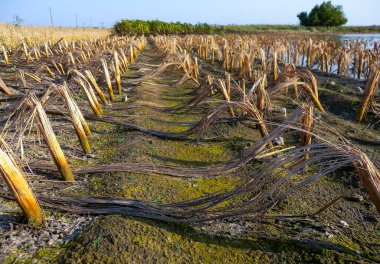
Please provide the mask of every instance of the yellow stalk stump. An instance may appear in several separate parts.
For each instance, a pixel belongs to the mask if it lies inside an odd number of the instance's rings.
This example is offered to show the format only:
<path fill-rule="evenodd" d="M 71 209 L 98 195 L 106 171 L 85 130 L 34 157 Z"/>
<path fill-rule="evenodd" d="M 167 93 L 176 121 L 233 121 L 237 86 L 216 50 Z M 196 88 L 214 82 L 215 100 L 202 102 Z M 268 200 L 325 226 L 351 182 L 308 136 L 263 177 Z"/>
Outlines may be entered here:
<path fill-rule="evenodd" d="M 82 113 L 75 101 L 71 96 L 71 98 L 73 103 L 80 120 L 85 132 L 86 132 L 87 135 L 90 136 L 92 135 L 92 133 L 89 126 Z"/>
<path fill-rule="evenodd" d="M 312 133 L 313 123 L 313 106 L 306 106 L 306 111 L 303 116 L 302 121 L 302 129 L 306 131 L 304 132 L 303 130 L 301 133 L 301 144 L 302 146 L 306 146 L 311 144 L 312 137 L 310 133 L 311 131 Z"/>
<path fill-rule="evenodd" d="M 132 44 L 130 46 L 130 64 L 134 64 L 134 52 Z"/>
<path fill-rule="evenodd" d="M 57 64 L 55 61 L 55 60 L 50 61 L 53 63 L 54 67 L 59 74 L 63 74 L 62 73 Z"/>
<path fill-rule="evenodd" d="M 373 99 L 380 83 L 380 67 L 378 67 L 374 69 L 373 68 L 367 82 L 366 88 L 364 91 L 363 98 L 360 106 L 357 112 L 356 117 L 356 119 L 359 123 L 363 120 L 365 112 L 366 112 L 368 107 Z"/>
<path fill-rule="evenodd" d="M 277 56 L 277 51 L 275 51 L 273 55 L 273 82 L 275 83 L 278 78 L 278 71 Z"/>
<path fill-rule="evenodd" d="M 67 85 L 62 86 L 58 87 L 58 90 L 63 97 L 68 111 L 77 135 L 82 147 L 85 154 L 90 154 L 91 150 L 89 142 L 87 136 L 80 119 L 76 108 L 74 104 L 68 88 Z"/>
<path fill-rule="evenodd" d="M 0 77 L 0 87 L 3 91 L 5 93 L 8 95 L 11 95 L 12 93 L 11 91 L 3 81 Z"/>
<path fill-rule="evenodd" d="M 79 79 L 83 80 L 84 85 L 83 89 L 87 89 L 85 91 L 87 97 L 90 96 L 95 105 L 101 115 L 103 112 L 103 111 L 99 102 L 94 92 L 90 83 L 84 75 L 80 72 L 75 70 L 74 72 L 78 75 Z"/>
<path fill-rule="evenodd" d="M 102 101 L 104 104 L 108 104 L 108 102 L 104 94 L 98 85 L 95 78 L 92 74 L 91 71 L 87 70 L 86 69 L 85 73 L 87 77 L 87 78 L 91 83 L 94 88 Z"/>
<path fill-rule="evenodd" d="M 307 62 L 306 66 L 309 67 L 311 64 L 312 56 L 313 42 L 313 41 L 310 37 L 309 42 L 309 43 L 307 51 Z"/>
<path fill-rule="evenodd" d="M 127 72 L 128 68 L 128 59 L 127 59 L 125 54 L 124 51 L 125 50 L 120 49 L 120 53 L 122 58 L 123 72 L 123 73 Z"/>
<path fill-rule="evenodd" d="M 257 108 L 260 112 L 261 117 L 263 117 L 265 108 L 265 93 L 264 82 L 264 78 L 258 86 L 256 95 L 257 97 L 257 102 L 256 104 Z"/>
<path fill-rule="evenodd" d="M 311 144 L 312 142 L 312 136 L 311 132 L 312 132 L 314 127 L 313 112 L 313 106 L 306 106 L 305 109 L 306 110 L 302 118 L 302 129 L 305 131 L 301 131 L 301 136 L 300 134 L 301 141 L 301 145 L 303 146 L 307 146 Z M 306 154 L 304 159 L 308 159 L 310 155 Z M 308 149 L 304 150 L 307 152 L 310 150 Z"/>
<path fill-rule="evenodd" d="M 225 82 L 224 82 L 220 79 L 218 79 L 219 85 L 221 87 L 222 93 L 226 101 L 228 102 L 232 101 L 230 99 L 230 97 L 227 91 Z M 231 105 L 229 108 L 230 113 L 232 117 L 235 117 L 235 114 L 233 109 Z"/>
<path fill-rule="evenodd" d="M 133 50 L 134 58 L 137 58 L 138 55 L 138 51 L 137 47 L 133 47 Z"/>
<path fill-rule="evenodd" d="M 42 209 L 39 204 L 21 170 L 18 166 L 13 158 L 2 149 L 6 149 L 5 142 L 0 138 L 0 146 L 1 144 L 0 153 L 0 171 L 2 175 L 4 180 L 10 189 L 13 194 L 16 201 L 22 209 L 24 215 L 28 220 L 34 227 L 38 227 L 42 225 L 44 221 L 44 214 Z"/>
<path fill-rule="evenodd" d="M 233 72 L 233 71 L 235 67 L 235 56 L 233 55 L 231 55 L 231 63 L 229 71 L 232 72 Z"/>
<path fill-rule="evenodd" d="M 65 74 L 65 71 L 62 64 L 60 63 L 58 63 L 59 66 L 61 70 L 62 74 Z"/>
<path fill-rule="evenodd" d="M 42 82 L 42 79 L 36 75 L 32 73 L 27 72 L 23 72 L 26 73 L 24 74 L 31 78 L 37 82 L 40 82 L 38 83 Z"/>
<path fill-rule="evenodd" d="M 120 73 L 120 65 L 118 57 L 118 54 L 115 50 L 114 54 L 115 70 L 115 79 L 117 86 L 119 95 L 122 94 L 122 87 Z"/>
<path fill-rule="evenodd" d="M 35 57 L 38 62 L 40 59 L 39 55 L 37 51 L 37 48 L 33 48 L 33 52 Z"/>
<path fill-rule="evenodd" d="M 46 42 L 44 46 L 45 52 L 45 56 L 48 58 L 50 54 L 49 55 L 49 50 L 48 45 Z"/>
<path fill-rule="evenodd" d="M 92 87 L 90 83 L 85 76 L 81 74 L 81 78 L 82 78 L 87 88 L 90 95 L 94 102 L 100 113 L 101 114 L 103 114 L 103 111 L 101 105 L 98 100 Z"/>
<path fill-rule="evenodd" d="M 243 92 L 243 102 L 247 101 L 246 100 L 246 86 L 245 79 L 241 79 L 240 83 L 239 81 L 239 86 L 240 86 Z"/>
<path fill-rule="evenodd" d="M 50 66 L 45 65 L 45 68 L 46 70 L 52 78 L 55 78 L 55 74 L 53 73 L 49 67 Z"/>
<path fill-rule="evenodd" d="M 68 57 L 69 61 L 72 65 L 74 69 L 78 69 L 76 67 L 76 63 L 74 58 L 71 52 L 68 52 Z"/>
<path fill-rule="evenodd" d="M 197 80 L 198 80 L 199 71 L 198 68 L 198 61 L 197 57 L 195 57 L 193 67 L 193 75 L 196 81 Z"/>
<path fill-rule="evenodd" d="M 22 43 L 22 48 L 23 46 L 24 55 L 27 63 L 28 62 L 29 62 L 30 57 L 29 53 L 27 49 L 27 45 L 24 43 Z"/>
<path fill-rule="evenodd" d="M 109 92 L 110 100 L 113 101 L 114 99 L 114 95 L 112 86 L 109 73 L 108 67 L 106 62 L 103 58 L 101 61 L 103 68 L 108 91 Z"/>
<path fill-rule="evenodd" d="M 74 181 L 74 176 L 63 152 L 53 130 L 50 122 L 41 104 L 35 96 L 31 97 L 32 102 L 35 107 L 40 130 L 43 135 L 45 140 L 49 147 L 50 152 L 59 171 L 63 177 L 67 181 Z"/>
<path fill-rule="evenodd" d="M 378 213 L 380 214 L 380 172 L 374 164 L 370 160 L 365 154 L 362 154 L 359 160 L 355 161 L 354 165 L 360 177 L 361 181 L 363 185 L 370 197 L 376 208 Z"/>
<path fill-rule="evenodd" d="M 9 62 L 9 58 L 8 58 L 6 49 L 3 45 L 2 47 L 3 54 L 4 56 L 5 62 L 8 66 Z"/>
<path fill-rule="evenodd" d="M 229 100 L 231 97 L 231 75 L 229 73 L 225 73 L 226 79 L 226 88 Z"/>
<path fill-rule="evenodd" d="M 78 77 L 79 78 L 75 78 L 75 82 L 77 83 L 84 92 L 86 96 L 87 100 L 89 103 L 94 113 L 97 117 L 101 117 L 101 112 L 94 100 L 93 97 L 90 92 L 88 88 L 84 82 L 82 78 Z"/>

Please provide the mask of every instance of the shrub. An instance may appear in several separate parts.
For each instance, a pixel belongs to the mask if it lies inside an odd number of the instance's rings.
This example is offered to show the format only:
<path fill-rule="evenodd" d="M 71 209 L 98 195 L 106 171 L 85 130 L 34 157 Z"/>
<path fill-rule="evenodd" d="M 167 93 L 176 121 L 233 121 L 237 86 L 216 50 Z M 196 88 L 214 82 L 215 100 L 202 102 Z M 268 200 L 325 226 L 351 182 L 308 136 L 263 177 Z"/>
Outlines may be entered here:
<path fill-rule="evenodd" d="M 198 23 L 194 25 L 188 23 L 174 22 L 164 22 L 157 20 L 146 21 L 142 20 L 133 20 L 125 19 L 115 24 L 114 28 L 117 33 L 122 34 L 167 34 L 190 33 L 209 33 L 211 29 L 210 25 L 203 23 Z"/>
<path fill-rule="evenodd" d="M 299 19 L 302 26 L 323 26 L 328 27 L 335 26 L 339 26 L 343 25 L 347 23 L 347 19 L 343 11 L 342 6 L 333 6 L 330 0 L 329 2 L 324 2 L 320 5 L 315 5 L 313 9 L 311 10 L 309 14 L 306 12 L 302 12 L 297 15 Z"/>

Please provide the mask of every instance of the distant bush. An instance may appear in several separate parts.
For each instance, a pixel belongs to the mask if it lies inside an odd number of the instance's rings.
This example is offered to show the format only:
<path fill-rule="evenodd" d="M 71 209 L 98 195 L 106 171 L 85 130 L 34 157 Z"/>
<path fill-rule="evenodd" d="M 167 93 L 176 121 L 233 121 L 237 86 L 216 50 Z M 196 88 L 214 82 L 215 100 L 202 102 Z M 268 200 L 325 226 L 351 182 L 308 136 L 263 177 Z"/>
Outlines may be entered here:
<path fill-rule="evenodd" d="M 333 6 L 330 0 L 329 2 L 324 2 L 320 5 L 315 5 L 313 9 L 311 10 L 309 14 L 306 12 L 302 12 L 297 15 L 299 19 L 302 26 L 322 26 L 326 27 L 339 26 L 346 24 L 348 20 L 347 19 L 343 11 L 342 6 Z"/>
<path fill-rule="evenodd" d="M 115 24 L 114 28 L 117 33 L 122 34 L 167 34 L 190 33 L 209 33 L 211 28 L 209 24 L 203 23 L 199 23 L 194 25 L 189 23 L 173 22 L 164 22 L 157 20 L 152 20 L 148 21 L 142 20 L 133 20 L 125 19 Z"/>

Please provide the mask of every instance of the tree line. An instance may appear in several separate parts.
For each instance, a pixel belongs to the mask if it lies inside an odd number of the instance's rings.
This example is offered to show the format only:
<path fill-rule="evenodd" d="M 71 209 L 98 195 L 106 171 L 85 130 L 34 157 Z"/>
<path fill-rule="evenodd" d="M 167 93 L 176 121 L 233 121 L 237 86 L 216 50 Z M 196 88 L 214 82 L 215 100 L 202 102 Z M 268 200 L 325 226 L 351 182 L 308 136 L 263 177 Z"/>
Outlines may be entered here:
<path fill-rule="evenodd" d="M 194 25 L 189 23 L 173 22 L 165 22 L 157 20 L 138 20 L 124 19 L 119 22 L 115 24 L 114 28 L 117 33 L 122 34 L 169 34 L 192 33 L 203 33 L 208 34 L 211 30 L 211 26 L 206 23 L 198 23 Z"/>
<path fill-rule="evenodd" d="M 176 22 L 166 22 L 155 20 L 124 19 L 114 25 L 114 29 L 117 33 L 125 35 L 126 34 L 213 34 L 234 33 L 238 33 L 242 31 L 252 32 L 266 26 L 261 25 L 251 26 L 218 26 L 214 25 L 212 26 L 206 23 L 199 23 L 195 24 Z M 308 28 L 312 27 L 327 28 L 335 27 L 343 25 L 347 23 L 347 19 L 343 11 L 342 6 L 333 6 L 330 0 L 329 2 L 324 2 L 320 5 L 315 5 L 310 12 L 302 12 L 297 15 L 300 21 L 300 25 Z M 268 29 L 277 29 L 302 30 L 302 27 L 297 27 L 273 25 Z"/>

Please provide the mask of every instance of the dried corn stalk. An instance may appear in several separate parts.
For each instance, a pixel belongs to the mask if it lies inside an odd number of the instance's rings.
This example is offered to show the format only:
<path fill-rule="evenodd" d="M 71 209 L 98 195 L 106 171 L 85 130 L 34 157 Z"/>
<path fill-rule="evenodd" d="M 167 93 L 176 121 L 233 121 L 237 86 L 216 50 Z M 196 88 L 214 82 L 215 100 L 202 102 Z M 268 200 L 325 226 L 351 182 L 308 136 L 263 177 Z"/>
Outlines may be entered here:
<path fill-rule="evenodd" d="M 82 147 L 85 154 L 90 154 L 91 152 L 90 144 L 89 144 L 87 136 L 82 124 L 78 113 L 73 101 L 72 96 L 71 96 L 68 88 L 67 85 L 65 85 L 57 87 L 58 92 L 61 94 L 64 99 L 65 104 L 68 111 L 71 119 L 73 123 L 75 130 Z"/>
<path fill-rule="evenodd" d="M 103 68 L 104 73 L 108 91 L 109 92 L 110 100 L 113 101 L 114 99 L 114 95 L 112 86 L 110 77 L 108 68 L 107 63 L 103 58 L 101 61 Z"/>
<path fill-rule="evenodd" d="M 362 101 L 360 106 L 357 112 L 356 117 L 357 121 L 360 122 L 363 120 L 364 116 L 376 93 L 379 87 L 380 83 L 380 67 L 378 67 L 372 69 L 371 73 L 367 82 L 366 88 L 364 92 Z"/>
<path fill-rule="evenodd" d="M 13 194 L 14 198 L 21 208 L 25 216 L 33 226 L 37 227 L 42 225 L 44 221 L 44 214 L 42 209 L 39 204 L 21 170 L 15 161 L 13 157 L 12 153 L 9 148 L 4 141 L 0 137 L 0 171 L 3 178 Z"/>
<path fill-rule="evenodd" d="M 63 152 L 53 130 L 50 122 L 41 104 L 33 94 L 30 98 L 30 103 L 33 108 L 35 108 L 35 112 L 38 122 L 39 128 L 44 137 L 45 140 L 49 147 L 50 152 L 59 171 L 66 181 L 74 181 L 74 176 Z"/>

